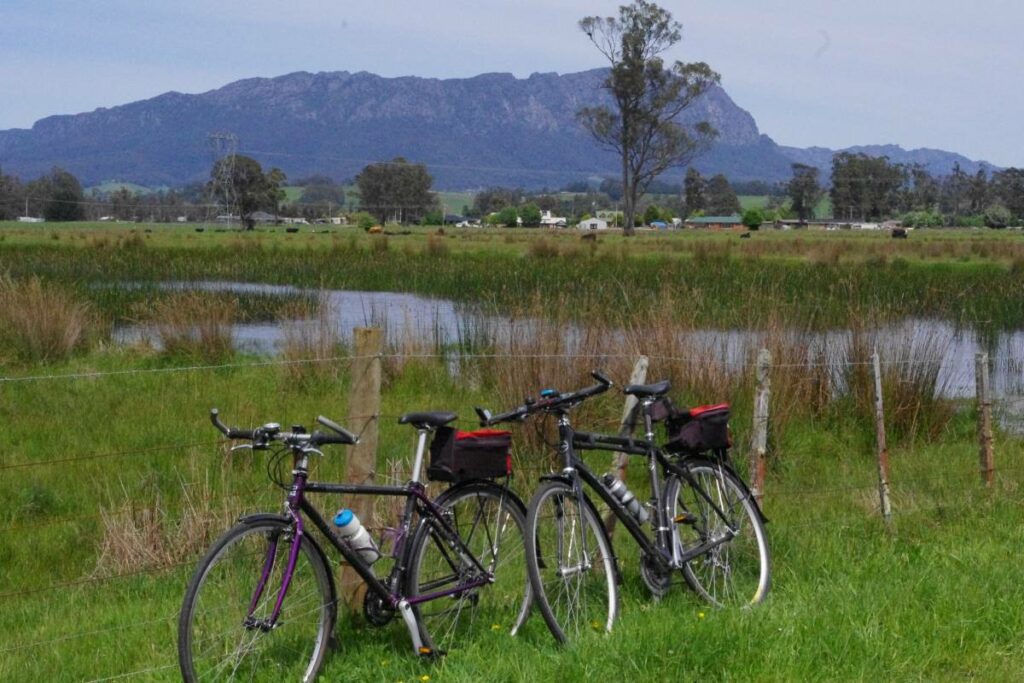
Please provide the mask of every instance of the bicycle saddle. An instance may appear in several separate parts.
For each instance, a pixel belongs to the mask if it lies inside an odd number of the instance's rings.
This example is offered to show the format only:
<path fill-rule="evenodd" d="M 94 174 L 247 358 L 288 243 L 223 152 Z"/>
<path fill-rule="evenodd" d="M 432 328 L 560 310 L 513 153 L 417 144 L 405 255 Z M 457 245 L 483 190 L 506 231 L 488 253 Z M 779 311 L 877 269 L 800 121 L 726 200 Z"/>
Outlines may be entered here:
<path fill-rule="evenodd" d="M 450 412 L 415 412 L 402 415 L 398 420 L 399 424 L 410 424 L 419 429 L 434 429 L 447 424 L 457 419 L 458 414 Z"/>
<path fill-rule="evenodd" d="M 643 385 L 639 384 L 629 385 L 623 389 L 623 393 L 641 398 L 649 397 L 662 396 L 666 394 L 671 388 L 670 380 L 664 380 L 656 383 Z"/>

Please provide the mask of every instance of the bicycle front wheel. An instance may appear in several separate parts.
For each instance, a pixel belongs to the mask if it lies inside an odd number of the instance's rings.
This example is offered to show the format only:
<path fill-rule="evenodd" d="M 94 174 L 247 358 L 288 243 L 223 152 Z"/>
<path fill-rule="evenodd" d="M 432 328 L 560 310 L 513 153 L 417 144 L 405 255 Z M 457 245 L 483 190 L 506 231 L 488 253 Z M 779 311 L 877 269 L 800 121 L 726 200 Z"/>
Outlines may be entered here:
<path fill-rule="evenodd" d="M 520 501 L 509 489 L 489 482 L 479 481 L 455 486 L 444 493 L 434 502 L 445 511 L 446 520 L 481 567 L 493 577 L 493 582 L 417 603 L 414 609 L 435 651 L 446 652 L 477 625 L 515 634 L 527 616 L 532 602 L 524 561 L 524 539 L 525 519 Z M 450 591 L 460 585 L 484 578 L 475 564 L 459 552 L 433 520 L 427 518 L 417 531 L 411 547 L 406 592 L 410 600 Z"/>
<path fill-rule="evenodd" d="M 732 538 L 689 561 L 682 569 L 687 583 L 704 599 L 716 606 L 749 606 L 762 602 L 770 589 L 770 560 L 766 533 L 762 521 L 748 490 L 729 469 L 707 460 L 695 459 L 680 464 L 690 474 L 692 484 L 674 473 L 667 479 L 665 490 L 670 518 L 675 520 L 675 537 L 679 549 L 683 552 L 705 543 L 710 539 L 721 539 L 731 532 Z"/>
<path fill-rule="evenodd" d="M 185 681 L 249 681 L 314 680 L 326 654 L 336 615 L 336 604 L 333 580 L 320 551 L 308 536 L 303 537 L 295 563 L 292 578 L 277 621 L 271 629 L 268 621 L 276 604 L 292 548 L 293 527 L 287 520 L 268 518 L 241 523 L 228 531 L 216 542 L 200 563 L 187 589 L 179 620 L 178 650 L 180 667 Z"/>
<path fill-rule="evenodd" d="M 617 615 L 618 600 L 614 559 L 607 535 L 596 512 L 587 499 L 578 497 L 571 486 L 561 481 L 550 481 L 540 487 L 529 504 L 527 518 L 527 537 L 534 540 L 526 548 L 527 568 L 537 604 L 553 636 L 561 643 L 576 640 L 585 634 L 610 632 Z"/>

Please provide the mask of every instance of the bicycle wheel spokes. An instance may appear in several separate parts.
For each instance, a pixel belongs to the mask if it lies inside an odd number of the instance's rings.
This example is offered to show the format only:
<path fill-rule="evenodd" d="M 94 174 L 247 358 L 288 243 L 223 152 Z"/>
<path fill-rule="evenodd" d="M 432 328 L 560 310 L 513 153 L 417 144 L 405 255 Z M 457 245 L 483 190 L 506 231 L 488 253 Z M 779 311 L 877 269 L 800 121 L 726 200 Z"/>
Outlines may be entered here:
<path fill-rule="evenodd" d="M 552 633 L 560 642 L 575 640 L 587 632 L 610 632 L 617 612 L 617 593 L 612 555 L 599 519 L 588 504 L 583 505 L 569 487 L 559 482 L 553 482 L 542 487 L 531 501 L 527 527 L 536 545 L 527 548 L 527 559 L 531 580 L 539 606 Z"/>
<path fill-rule="evenodd" d="M 268 625 L 276 603 L 292 545 L 287 526 L 276 521 L 261 525 L 243 524 L 226 534 L 201 564 L 186 596 L 179 628 L 179 653 L 185 680 L 205 681 L 230 680 L 312 680 L 322 660 L 333 623 L 334 607 L 329 573 L 308 541 L 302 544 L 289 588 L 276 624 L 271 629 Z"/>
<path fill-rule="evenodd" d="M 685 551 L 708 541 L 727 539 L 707 552 L 692 559 L 684 569 L 687 581 L 696 592 L 713 604 L 720 606 L 745 606 L 759 603 L 767 594 L 770 579 L 767 541 L 762 522 L 745 488 L 731 473 L 710 462 L 697 462 L 688 466 L 694 482 L 708 497 L 703 496 L 693 487 L 674 477 L 667 489 L 681 550 Z"/>
<path fill-rule="evenodd" d="M 525 618 L 530 605 L 530 597 L 524 557 L 524 517 L 507 492 L 496 486 L 481 484 L 464 488 L 437 502 L 450 512 L 449 522 L 469 551 L 486 573 L 493 575 L 493 581 L 454 594 L 418 604 L 416 610 L 436 650 L 447 651 L 475 627 L 514 632 Z M 453 548 L 441 531 L 428 523 L 419 533 L 412 551 L 408 591 L 414 597 L 448 590 L 487 578 L 472 561 Z"/>

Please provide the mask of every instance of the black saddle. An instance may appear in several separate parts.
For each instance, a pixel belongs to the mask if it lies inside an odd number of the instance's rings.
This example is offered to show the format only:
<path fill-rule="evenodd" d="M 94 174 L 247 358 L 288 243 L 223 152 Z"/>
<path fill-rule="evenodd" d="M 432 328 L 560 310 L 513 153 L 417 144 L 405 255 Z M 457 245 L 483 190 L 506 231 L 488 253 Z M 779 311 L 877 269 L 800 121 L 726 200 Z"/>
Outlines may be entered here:
<path fill-rule="evenodd" d="M 402 415 L 398 420 L 399 424 L 410 424 L 419 429 L 435 429 L 445 425 L 457 419 L 458 414 L 450 412 L 415 412 Z"/>
<path fill-rule="evenodd" d="M 643 385 L 638 384 L 625 386 L 623 393 L 636 396 L 637 398 L 658 397 L 665 395 L 671 388 L 670 380 L 664 380 L 656 383 Z"/>

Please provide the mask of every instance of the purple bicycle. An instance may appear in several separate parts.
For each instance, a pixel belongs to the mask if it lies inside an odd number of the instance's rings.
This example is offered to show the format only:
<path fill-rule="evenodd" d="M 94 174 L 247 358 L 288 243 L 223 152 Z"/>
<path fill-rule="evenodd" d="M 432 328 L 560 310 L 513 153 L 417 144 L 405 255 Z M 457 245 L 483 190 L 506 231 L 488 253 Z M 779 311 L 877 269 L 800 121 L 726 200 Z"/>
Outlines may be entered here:
<path fill-rule="evenodd" d="M 458 417 L 452 413 L 409 413 L 398 421 L 415 427 L 418 437 L 411 481 L 402 486 L 354 485 L 309 481 L 309 459 L 327 444 L 355 445 L 359 438 L 333 421 L 318 416 L 317 422 L 329 431 L 308 432 L 298 425 L 286 432 L 273 422 L 249 431 L 224 426 L 214 408 L 210 421 L 227 437 L 251 442 L 234 448 L 275 449 L 281 458 L 292 457 L 291 480 L 283 513 L 248 514 L 213 544 L 188 584 L 180 616 L 178 640 L 179 662 L 184 680 L 314 680 L 329 650 L 337 645 L 333 636 L 338 600 L 333 574 L 320 541 L 311 532 L 309 521 L 368 585 L 362 611 L 370 624 L 381 627 L 397 617 L 407 628 L 417 655 L 436 657 L 451 647 L 477 623 L 502 624 L 514 635 L 528 615 L 533 600 L 524 562 L 525 507 L 519 497 L 494 478 L 510 474 L 509 442 L 502 431 L 458 432 L 446 426 Z M 385 578 L 374 573 L 377 545 L 364 534 L 346 537 L 330 525 L 306 497 L 310 493 L 404 497 L 404 511 L 391 533 L 393 566 Z M 453 484 L 432 501 L 421 479 L 428 438 L 431 434 L 429 477 Z"/>

